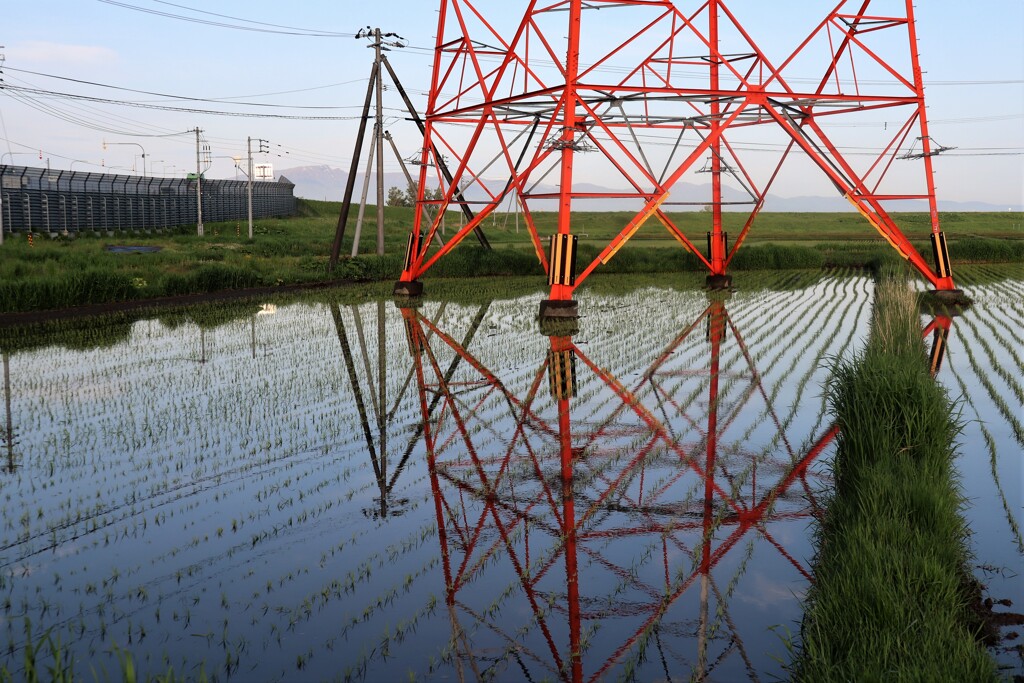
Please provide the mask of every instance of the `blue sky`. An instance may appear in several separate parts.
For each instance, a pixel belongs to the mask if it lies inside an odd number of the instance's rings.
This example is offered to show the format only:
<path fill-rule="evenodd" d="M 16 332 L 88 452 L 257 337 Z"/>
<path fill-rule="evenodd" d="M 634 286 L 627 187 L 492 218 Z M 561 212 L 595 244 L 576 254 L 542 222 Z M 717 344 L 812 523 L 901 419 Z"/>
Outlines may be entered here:
<path fill-rule="evenodd" d="M 292 2 L 235 1 L 53 0 L 5 3 L 0 30 L 6 84 L 150 103 L 161 98 L 48 78 L 28 71 L 158 93 L 289 106 L 338 107 L 342 109 L 260 109 L 295 115 L 356 116 L 361 103 L 372 56 L 365 41 L 348 37 L 364 26 L 378 26 L 407 38 L 410 47 L 389 53 L 393 63 L 419 106 L 425 103 L 438 3 L 434 0 L 296 0 Z M 1024 205 L 1024 3 L 1012 1 L 967 3 L 933 0 L 916 8 L 932 135 L 938 144 L 958 148 L 935 159 L 939 199 Z M 0 92 L 0 149 L 4 163 L 38 165 L 89 170 L 134 168 L 141 172 L 140 146 L 145 149 L 151 174 L 180 174 L 195 167 L 195 138 L 175 134 L 200 126 L 212 150 L 214 177 L 235 177 L 232 158 L 244 154 L 247 136 L 270 140 L 272 154 L 263 157 L 279 170 L 310 164 L 348 167 L 355 129 L 354 121 L 273 120 L 163 111 L 38 97 L 33 106 Z M 833 4 L 824 2 L 732 0 L 728 4 L 771 58 L 786 55 Z M 242 22 L 193 11 L 198 9 L 257 22 L 350 35 L 320 37 L 237 30 L 130 9 L 126 6 L 236 25 Z M 413 126 L 402 122 L 396 93 L 387 92 L 390 127 L 403 153 L 412 154 L 420 147 Z M 477 3 L 497 25 L 513 25 L 524 3 L 484 0 Z M 830 193 L 828 185 L 807 184 L 790 177 L 772 190 L 781 195 Z M 593 37 L 614 29 L 612 12 L 595 12 L 585 28 Z M 196 101 L 196 108 L 252 111 L 256 108 Z M 679 1 L 683 11 L 699 4 Z"/>

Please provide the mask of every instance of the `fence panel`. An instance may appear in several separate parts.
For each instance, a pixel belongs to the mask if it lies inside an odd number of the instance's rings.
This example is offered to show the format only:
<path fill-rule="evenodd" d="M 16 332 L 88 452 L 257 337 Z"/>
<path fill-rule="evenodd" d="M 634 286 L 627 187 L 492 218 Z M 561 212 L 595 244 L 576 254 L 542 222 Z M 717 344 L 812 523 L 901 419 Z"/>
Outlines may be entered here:
<path fill-rule="evenodd" d="M 0 225 L 5 233 L 47 232 L 54 236 L 61 234 L 161 231 L 196 223 L 196 181 L 180 178 L 149 178 L 138 176 L 68 171 L 52 171 L 42 168 L 0 165 Z M 202 181 L 203 222 L 244 221 L 248 216 L 247 182 L 211 179 Z M 298 208 L 291 183 L 261 181 L 253 184 L 253 214 L 255 218 L 294 216 Z"/>

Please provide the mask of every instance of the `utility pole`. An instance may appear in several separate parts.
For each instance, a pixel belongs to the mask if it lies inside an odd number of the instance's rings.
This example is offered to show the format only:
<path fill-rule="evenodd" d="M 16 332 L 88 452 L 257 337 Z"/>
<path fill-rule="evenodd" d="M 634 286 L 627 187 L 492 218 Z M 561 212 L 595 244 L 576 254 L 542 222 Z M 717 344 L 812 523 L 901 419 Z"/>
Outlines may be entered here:
<path fill-rule="evenodd" d="M 202 192 L 201 188 L 202 176 L 200 146 L 200 136 L 201 130 L 197 126 L 194 131 L 196 136 L 196 185 L 197 207 L 197 235 L 201 237 L 204 235 L 204 230 L 202 214 Z"/>
<path fill-rule="evenodd" d="M 377 255 L 384 255 L 384 169 L 383 162 L 384 158 L 383 118 L 383 80 L 380 70 L 382 51 L 382 35 L 380 29 L 376 28 L 373 33 L 375 53 L 375 62 L 377 66 L 375 127 L 374 132 L 376 144 L 377 170 Z"/>
<path fill-rule="evenodd" d="M 247 175 L 248 181 L 247 185 L 248 203 L 248 236 L 249 240 L 253 240 L 253 208 L 252 203 L 253 181 L 254 169 L 251 144 L 253 138 L 247 137 Z M 269 148 L 264 146 L 268 144 L 268 140 L 257 139 L 258 145 L 258 153 L 262 153 L 269 152 Z"/>
<path fill-rule="evenodd" d="M 376 157 L 377 205 L 377 254 L 384 254 L 384 213 L 385 199 L 384 176 L 383 85 L 383 69 L 385 65 L 422 132 L 422 124 L 397 79 L 384 54 L 392 48 L 404 47 L 404 39 L 392 32 L 384 33 L 378 28 L 364 27 L 355 34 L 357 39 L 366 38 L 372 41 L 367 47 L 373 47 L 375 56 L 368 85 L 350 170 L 345 190 L 328 268 L 328 272 L 332 272 L 338 260 L 342 241 L 344 237 L 354 192 L 355 177 L 359 170 L 358 166 L 362 151 L 363 140 L 371 106 L 374 100 L 376 105 L 374 120 L 374 147 L 370 157 Z M 369 175 L 372 170 L 372 161 L 367 167 L 363 198 L 360 204 L 360 215 L 364 214 Z M 352 254 L 358 253 L 358 244 L 354 244 Z"/>
<path fill-rule="evenodd" d="M 127 145 L 139 147 L 142 153 L 141 155 L 142 161 L 142 176 L 147 178 L 146 163 L 147 154 L 143 146 L 139 143 L 125 142 L 113 142 L 107 143 L 104 138 L 102 142 L 103 149 L 106 150 L 108 145 L 118 145 L 125 146 Z M 135 170 L 133 160 L 133 171 Z"/>

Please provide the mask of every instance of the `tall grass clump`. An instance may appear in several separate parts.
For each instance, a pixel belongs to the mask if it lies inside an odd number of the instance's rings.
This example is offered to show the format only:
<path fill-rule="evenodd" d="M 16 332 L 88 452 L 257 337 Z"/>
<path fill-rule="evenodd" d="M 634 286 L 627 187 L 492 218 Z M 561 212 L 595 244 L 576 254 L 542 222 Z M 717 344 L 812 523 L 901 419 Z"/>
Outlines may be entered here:
<path fill-rule="evenodd" d="M 871 340 L 860 356 L 835 368 L 829 400 L 840 430 L 834 466 L 835 488 L 818 529 L 814 584 L 808 592 L 797 657 L 793 667 L 795 681 L 989 681 L 997 679 L 995 663 L 980 641 L 982 625 L 971 608 L 979 590 L 968 570 L 967 528 L 960 514 L 964 502 L 953 466 L 955 443 L 961 429 L 952 402 L 929 374 L 922 342 L 916 300 L 907 283 L 890 277 L 877 288 Z"/>
<path fill-rule="evenodd" d="M 1024 241 L 1007 239 L 997 239 L 974 237 L 970 240 L 957 240 L 953 252 L 959 260 L 986 262 L 1019 262 L 1024 259 Z"/>

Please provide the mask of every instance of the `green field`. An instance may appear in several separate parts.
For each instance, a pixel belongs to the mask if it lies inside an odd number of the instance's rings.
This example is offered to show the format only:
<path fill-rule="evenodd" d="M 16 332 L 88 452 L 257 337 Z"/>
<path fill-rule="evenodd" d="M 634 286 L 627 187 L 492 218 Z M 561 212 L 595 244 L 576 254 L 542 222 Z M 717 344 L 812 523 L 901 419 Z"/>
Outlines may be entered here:
<path fill-rule="evenodd" d="M 26 235 L 10 236 L 0 250 L 0 313 L 64 308 L 73 306 L 227 290 L 336 281 L 372 281 L 397 279 L 413 214 L 410 208 L 388 207 L 385 213 L 385 256 L 349 258 L 355 221 L 351 219 L 341 251 L 342 261 L 333 273 L 326 272 L 340 204 L 300 199 L 298 216 L 286 219 L 263 219 L 256 224 L 254 241 L 248 241 L 243 223 L 206 224 L 205 237 L 198 237 L 190 226 L 164 235 L 124 233 L 109 237 L 52 238 L 36 234 L 31 245 Z M 859 215 L 836 213 L 762 213 L 730 269 L 770 268 L 873 267 L 899 258 Z M 486 219 L 483 226 L 495 252 L 485 253 L 470 236 L 431 272 L 434 276 L 543 275 L 521 218 L 503 214 Z M 1001 213 L 951 213 L 941 216 L 954 262 L 1024 261 L 1024 213 Z M 701 264 L 655 221 L 650 221 L 600 272 L 661 272 L 702 271 Z M 577 213 L 573 218 L 573 230 L 580 238 L 581 260 L 590 260 L 630 220 L 628 212 Z M 672 215 L 697 248 L 703 248 L 711 217 L 705 211 Z M 929 219 L 926 214 L 899 214 L 895 219 L 926 256 Z M 364 226 L 361 253 L 375 251 L 376 224 L 371 206 Z M 107 247 L 130 244 L 161 247 L 157 253 L 112 253 Z M 553 233 L 557 215 L 553 213 L 535 214 L 541 235 Z M 743 215 L 726 213 L 724 219 L 732 240 L 742 229 Z M 458 229 L 459 220 L 453 213 L 446 226 L 447 237 Z"/>

